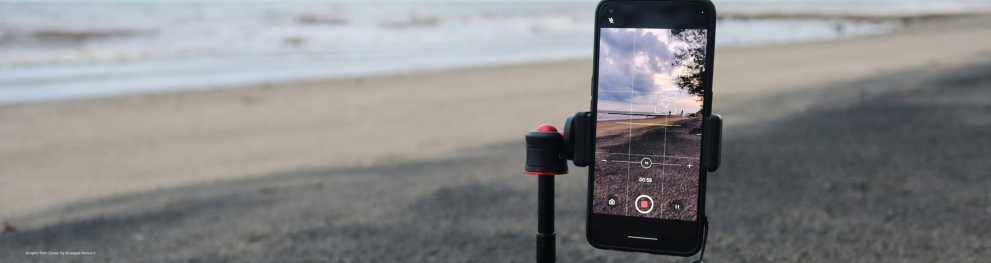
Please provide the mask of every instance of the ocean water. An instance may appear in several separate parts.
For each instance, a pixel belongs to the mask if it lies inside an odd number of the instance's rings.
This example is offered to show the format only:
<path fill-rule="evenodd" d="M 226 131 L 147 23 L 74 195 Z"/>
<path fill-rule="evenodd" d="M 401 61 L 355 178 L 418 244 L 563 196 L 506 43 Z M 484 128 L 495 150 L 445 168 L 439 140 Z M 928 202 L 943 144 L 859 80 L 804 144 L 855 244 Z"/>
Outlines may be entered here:
<path fill-rule="evenodd" d="M 526 2 L 504 1 L 291 1 L 266 1 L 76 0 L 18 2 L 0 1 L 0 104 L 5 104 L 194 89 L 228 88 L 249 85 L 439 70 L 457 68 L 590 58 L 592 54 L 594 1 L 548 1 Z M 991 12 L 991 1 L 715 1 L 722 18 L 717 25 L 717 47 L 763 45 L 853 37 L 884 33 L 903 26 L 900 17 L 909 16 Z"/>

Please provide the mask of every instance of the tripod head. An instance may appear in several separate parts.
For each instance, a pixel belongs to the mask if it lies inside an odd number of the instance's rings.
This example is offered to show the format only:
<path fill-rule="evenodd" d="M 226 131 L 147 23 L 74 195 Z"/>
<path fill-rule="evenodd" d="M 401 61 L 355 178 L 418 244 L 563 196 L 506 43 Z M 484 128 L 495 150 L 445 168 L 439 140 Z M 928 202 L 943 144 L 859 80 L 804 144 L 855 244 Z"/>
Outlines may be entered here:
<path fill-rule="evenodd" d="M 542 124 L 535 130 L 530 131 L 526 134 L 527 154 L 527 161 L 524 173 L 537 175 L 568 174 L 567 160 L 571 160 L 575 166 L 586 167 L 592 162 L 593 154 L 594 135 L 592 118 L 590 112 L 578 112 L 567 117 L 563 132 L 550 124 Z M 722 119 L 720 115 L 714 114 L 704 118 L 703 125 L 703 153 L 701 162 L 708 172 L 713 172 L 717 170 L 720 164 Z"/>
<path fill-rule="evenodd" d="M 524 173 L 537 175 L 568 174 L 567 160 L 572 160 L 577 167 L 587 167 L 591 159 L 591 129 L 590 112 L 579 112 L 569 116 L 566 121 L 564 130 L 560 131 L 551 124 L 542 124 L 535 130 L 530 131 L 526 134 L 527 152 L 527 161 Z"/>
<path fill-rule="evenodd" d="M 551 124 L 542 124 L 537 129 L 527 132 L 525 137 L 527 150 L 525 173 L 538 176 L 538 230 L 536 236 L 537 262 L 555 262 L 555 257 L 554 206 L 554 175 L 568 174 L 568 167 L 567 163 L 570 159 L 577 167 L 586 167 L 593 161 L 594 151 L 594 123 L 590 112 L 577 112 L 566 119 L 564 130 L 560 131 Z M 701 164 L 709 173 L 717 170 L 719 166 L 722 125 L 722 117 L 714 114 L 704 118 L 703 123 L 702 153 Z M 699 260 L 692 263 L 700 263 L 703 255 L 708 232 L 708 221 L 703 212 L 700 218 L 704 225 L 702 248 Z"/>

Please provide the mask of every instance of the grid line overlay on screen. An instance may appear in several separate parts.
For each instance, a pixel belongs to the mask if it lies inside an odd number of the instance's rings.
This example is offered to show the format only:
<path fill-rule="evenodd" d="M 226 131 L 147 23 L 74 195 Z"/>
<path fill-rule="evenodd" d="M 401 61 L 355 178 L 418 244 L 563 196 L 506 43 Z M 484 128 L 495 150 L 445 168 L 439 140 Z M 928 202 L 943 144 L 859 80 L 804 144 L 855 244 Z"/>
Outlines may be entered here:
<path fill-rule="evenodd" d="M 629 154 L 632 154 L 632 123 L 629 126 L 629 133 L 630 137 L 628 137 L 627 146 L 628 144 L 627 162 L 629 162 Z M 635 79 L 636 70 L 631 70 L 631 74 L 630 91 L 634 91 Z M 632 116 L 634 105 L 631 99 L 630 104 L 630 109 L 628 117 L 628 123 L 631 123 L 633 121 Z M 636 31 L 634 31 L 633 46 L 633 54 L 636 55 Z M 631 169 L 629 163 L 627 163 L 627 182 L 630 182 L 630 178 L 631 174 L 630 169 Z M 627 199 L 629 197 L 629 189 L 631 184 L 627 183 L 626 192 Z M 635 67 L 635 60 L 631 60 L 632 67 Z M 629 213 L 629 206 L 626 206 L 626 213 Z"/>
<path fill-rule="evenodd" d="M 697 208 L 693 201 L 696 195 L 689 191 L 696 183 L 701 139 L 700 117 L 702 104 L 700 97 L 675 80 L 680 76 L 684 79 L 686 67 L 681 64 L 692 62 L 676 52 L 685 52 L 687 43 L 669 30 L 666 35 L 659 35 L 658 29 L 612 29 L 608 40 L 603 40 L 602 59 L 597 63 L 600 67 L 598 86 L 596 125 L 600 128 L 595 153 L 602 168 L 595 170 L 596 186 L 596 213 L 668 219 L 686 220 Z M 605 202 L 614 199 L 624 207 L 609 208 Z M 651 205 L 642 205 L 641 199 Z"/>

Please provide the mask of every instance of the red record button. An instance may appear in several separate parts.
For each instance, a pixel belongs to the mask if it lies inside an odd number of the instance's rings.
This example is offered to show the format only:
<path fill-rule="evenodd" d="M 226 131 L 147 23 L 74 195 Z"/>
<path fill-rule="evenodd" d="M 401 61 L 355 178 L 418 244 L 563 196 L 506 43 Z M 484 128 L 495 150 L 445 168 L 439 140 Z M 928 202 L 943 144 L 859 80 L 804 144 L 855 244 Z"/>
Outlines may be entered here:
<path fill-rule="evenodd" d="M 651 212 L 654 204 L 652 199 L 649 196 L 645 195 L 641 195 L 636 198 L 635 207 L 635 209 L 639 212 L 643 214 L 646 214 Z"/>

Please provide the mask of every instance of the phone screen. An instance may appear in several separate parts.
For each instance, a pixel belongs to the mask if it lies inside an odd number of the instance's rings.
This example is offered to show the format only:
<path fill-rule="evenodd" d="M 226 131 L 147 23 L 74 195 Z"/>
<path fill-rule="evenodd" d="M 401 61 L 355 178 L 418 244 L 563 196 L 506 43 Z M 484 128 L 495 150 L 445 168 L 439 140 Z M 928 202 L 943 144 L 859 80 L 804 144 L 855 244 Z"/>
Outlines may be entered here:
<path fill-rule="evenodd" d="M 636 217 L 689 221 L 697 221 L 701 165 L 702 129 L 705 89 L 707 29 L 668 28 L 605 27 L 599 28 L 596 102 L 595 109 L 595 133 L 592 204 L 592 213 Z M 615 24 L 614 18 L 609 16 L 608 23 Z"/>

